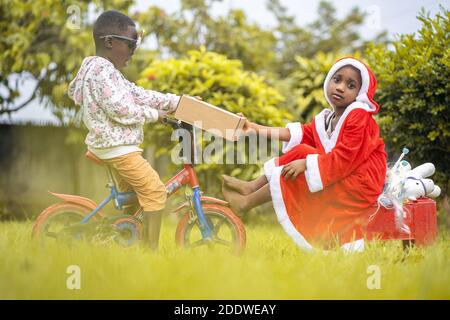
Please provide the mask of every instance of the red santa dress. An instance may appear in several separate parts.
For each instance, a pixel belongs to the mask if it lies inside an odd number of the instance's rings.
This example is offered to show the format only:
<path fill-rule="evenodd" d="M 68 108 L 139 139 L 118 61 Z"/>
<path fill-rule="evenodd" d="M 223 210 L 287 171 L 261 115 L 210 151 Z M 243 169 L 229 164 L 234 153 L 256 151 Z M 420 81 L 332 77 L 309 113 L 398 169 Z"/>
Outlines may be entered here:
<path fill-rule="evenodd" d="M 379 111 L 379 107 L 373 99 L 376 87 L 376 79 L 371 70 L 362 62 L 353 58 L 343 58 L 335 63 L 328 73 L 324 83 L 325 96 L 330 105 L 330 101 L 326 94 L 328 85 L 335 72 L 347 65 L 355 66 L 361 73 L 362 85 L 355 102 L 349 105 L 339 120 L 332 135 L 328 136 L 324 122 L 333 111 L 328 109 L 322 110 L 309 124 L 291 123 L 287 125 L 291 135 L 290 141 L 283 143 L 283 155 L 265 162 L 264 172 L 269 182 L 274 208 L 279 222 L 290 237 L 302 248 L 308 250 L 315 248 L 327 249 L 338 244 L 348 250 L 364 250 L 364 227 L 375 203 L 382 191 L 385 179 L 387 154 L 384 149 L 384 143 L 379 134 L 379 128 L 372 116 Z M 286 180 L 281 176 L 282 166 L 296 159 L 306 159 L 306 171 L 293 180 Z"/>

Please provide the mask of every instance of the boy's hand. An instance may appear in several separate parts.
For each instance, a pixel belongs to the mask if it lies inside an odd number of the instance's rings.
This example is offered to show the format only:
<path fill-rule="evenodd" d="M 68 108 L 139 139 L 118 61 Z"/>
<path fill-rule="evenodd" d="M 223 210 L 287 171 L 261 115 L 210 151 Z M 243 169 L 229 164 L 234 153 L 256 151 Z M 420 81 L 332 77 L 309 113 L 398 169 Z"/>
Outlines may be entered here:
<path fill-rule="evenodd" d="M 158 114 L 158 120 L 161 121 L 162 121 L 162 119 L 166 118 L 168 114 L 168 112 L 163 110 L 157 110 Z"/>
<path fill-rule="evenodd" d="M 300 160 L 295 160 L 289 163 L 283 167 L 281 174 L 284 178 L 286 180 L 290 179 L 292 180 L 296 179 L 298 175 L 306 170 L 306 160 L 304 159 L 298 159 Z"/>

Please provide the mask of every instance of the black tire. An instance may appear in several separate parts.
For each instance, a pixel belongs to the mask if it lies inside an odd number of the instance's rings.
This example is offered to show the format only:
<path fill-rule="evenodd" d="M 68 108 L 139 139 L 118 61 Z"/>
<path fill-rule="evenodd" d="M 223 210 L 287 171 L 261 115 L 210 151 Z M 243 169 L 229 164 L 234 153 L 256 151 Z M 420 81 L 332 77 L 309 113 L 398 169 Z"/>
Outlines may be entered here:
<path fill-rule="evenodd" d="M 36 238 L 39 238 L 42 243 L 48 242 L 48 240 L 53 239 L 56 241 L 67 236 L 63 231 L 70 225 L 74 225 L 82 220 L 90 212 L 87 208 L 75 204 L 67 203 L 59 203 L 51 206 L 44 210 L 38 217 L 33 227 L 32 235 Z"/>
<path fill-rule="evenodd" d="M 246 234 L 244 226 L 239 218 L 234 214 L 230 208 L 219 205 L 211 204 L 202 204 L 203 210 L 208 223 L 213 227 L 213 236 L 211 241 L 203 240 L 200 229 L 200 225 L 198 219 L 191 220 L 188 213 L 185 214 L 178 224 L 176 235 L 176 242 L 179 247 L 184 248 L 207 247 L 224 247 L 226 250 L 236 254 L 241 254 L 245 247 L 246 243 Z"/>

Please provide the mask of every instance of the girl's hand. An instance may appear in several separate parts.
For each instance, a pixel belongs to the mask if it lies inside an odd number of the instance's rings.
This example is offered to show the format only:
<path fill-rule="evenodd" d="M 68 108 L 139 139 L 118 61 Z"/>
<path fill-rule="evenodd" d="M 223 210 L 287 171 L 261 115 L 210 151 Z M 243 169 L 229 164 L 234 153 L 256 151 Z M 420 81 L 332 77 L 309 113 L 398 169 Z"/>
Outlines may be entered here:
<path fill-rule="evenodd" d="M 242 131 L 244 134 L 248 134 L 256 131 L 253 126 L 253 123 L 247 119 L 246 118 L 244 125 L 242 129 Z M 245 118 L 245 116 L 241 113 L 237 113 L 237 115 L 238 115 Z"/>
<path fill-rule="evenodd" d="M 285 180 L 292 179 L 290 180 L 295 180 L 299 174 L 304 172 L 306 169 L 306 160 L 304 159 L 298 159 L 300 160 L 295 160 L 289 163 L 283 167 L 281 174 L 284 178 Z"/>

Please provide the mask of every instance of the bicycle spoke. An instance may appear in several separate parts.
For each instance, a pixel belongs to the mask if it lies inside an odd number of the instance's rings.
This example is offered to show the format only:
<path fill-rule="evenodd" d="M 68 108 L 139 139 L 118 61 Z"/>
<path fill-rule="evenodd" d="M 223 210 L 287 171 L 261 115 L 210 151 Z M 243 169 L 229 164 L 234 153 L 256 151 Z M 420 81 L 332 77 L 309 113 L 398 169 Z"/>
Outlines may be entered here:
<path fill-rule="evenodd" d="M 73 220 L 73 218 L 68 216 L 65 216 L 63 222 L 64 227 L 66 227 L 70 225 L 71 223 L 70 219 L 71 220 Z"/>
<path fill-rule="evenodd" d="M 205 240 L 201 239 L 199 240 L 198 240 L 194 242 L 191 245 L 190 243 L 190 247 L 197 247 L 202 245 L 205 244 Z"/>
<path fill-rule="evenodd" d="M 46 222 L 41 234 L 41 238 L 44 242 L 45 240 L 44 238 L 50 239 L 54 239 L 58 241 L 72 237 L 73 230 L 70 229 L 70 226 L 76 223 L 82 219 L 83 215 L 80 213 L 69 211 L 62 211 L 51 216 Z M 66 232 L 69 231 L 69 233 Z"/>
<path fill-rule="evenodd" d="M 51 232 L 47 231 L 46 234 L 48 236 L 56 239 L 58 236 L 58 234 L 54 232 Z"/>
<path fill-rule="evenodd" d="M 213 229 L 216 236 L 219 231 L 221 227 L 226 221 L 223 219 L 219 219 L 219 220 L 214 226 L 213 224 Z"/>
<path fill-rule="evenodd" d="M 232 243 L 228 241 L 221 239 L 217 237 L 212 240 L 217 243 L 228 247 L 232 247 Z"/>

